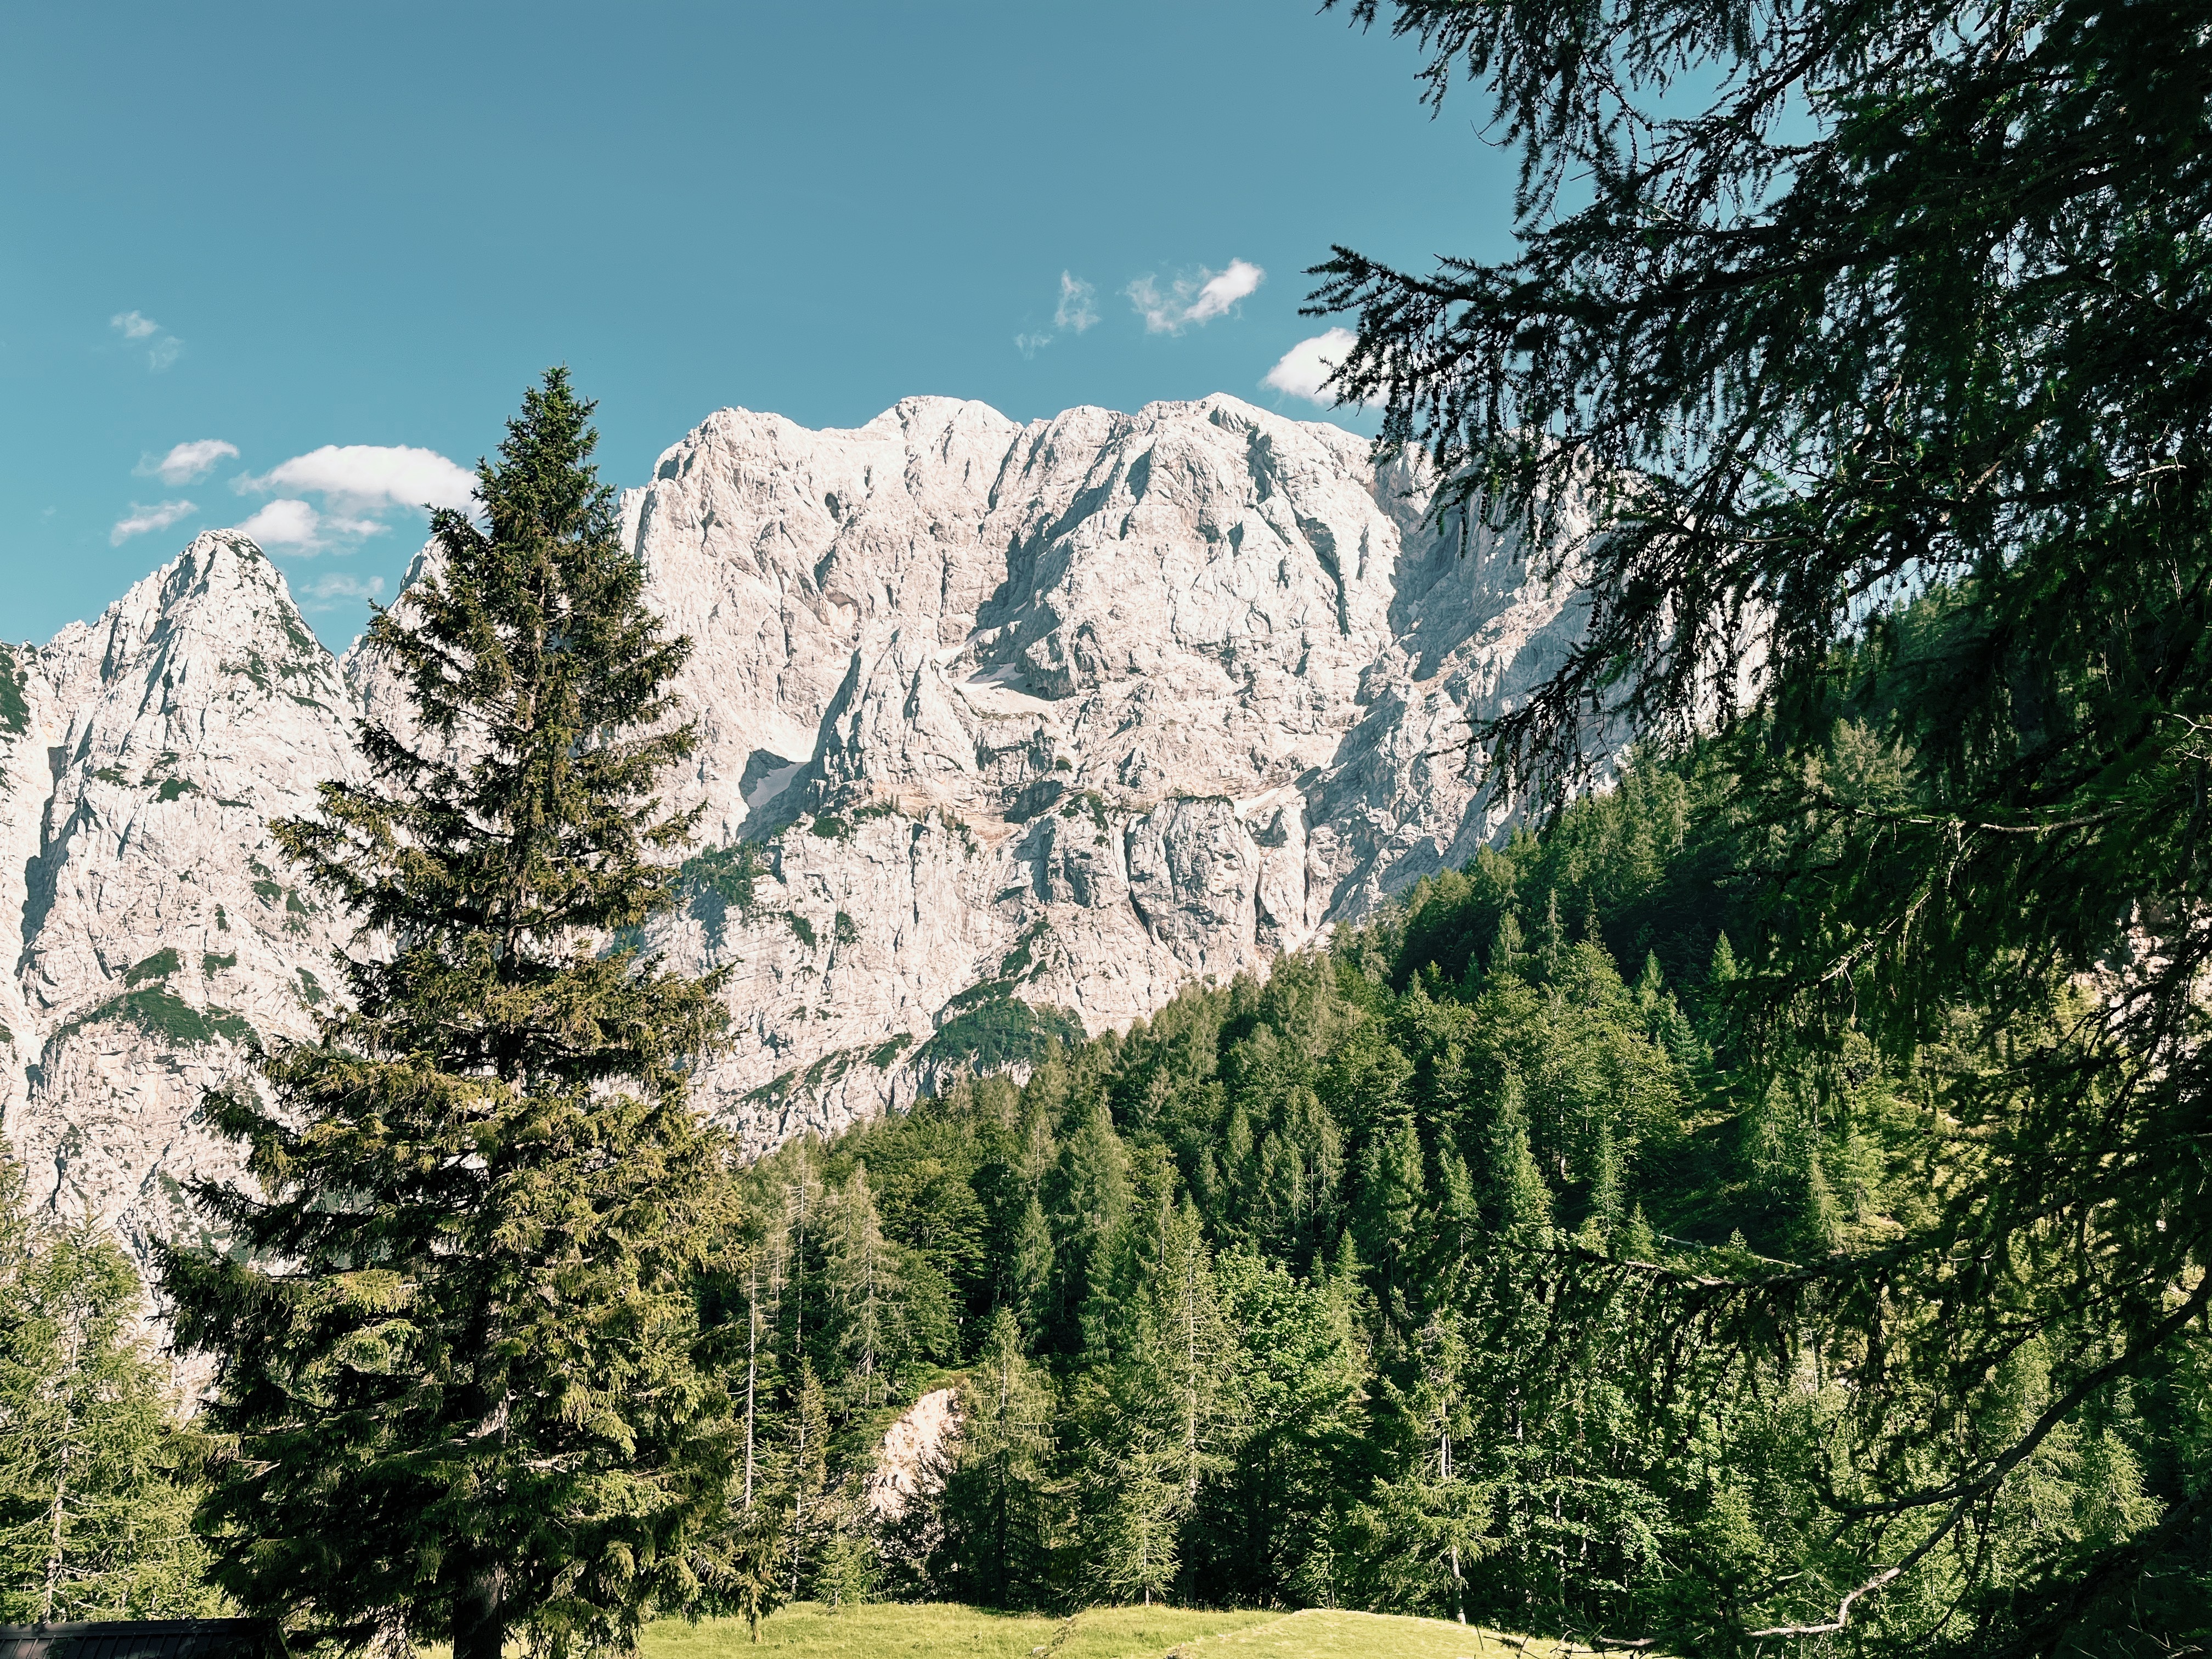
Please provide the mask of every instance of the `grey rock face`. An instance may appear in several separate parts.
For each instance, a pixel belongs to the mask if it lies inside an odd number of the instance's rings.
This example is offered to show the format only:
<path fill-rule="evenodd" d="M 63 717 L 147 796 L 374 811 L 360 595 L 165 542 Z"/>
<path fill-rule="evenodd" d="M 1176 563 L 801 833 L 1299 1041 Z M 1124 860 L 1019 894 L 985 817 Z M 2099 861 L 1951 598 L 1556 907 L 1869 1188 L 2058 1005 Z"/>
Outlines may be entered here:
<path fill-rule="evenodd" d="M 1222 980 L 1313 941 L 1423 873 L 1465 860 L 1501 825 L 1464 764 L 1469 721 L 1496 712 L 1553 667 L 1577 625 L 1566 598 L 1532 587 L 1509 540 L 1425 523 L 1423 480 L 1402 469 L 1378 477 L 1361 439 L 1218 397 L 1121 414 L 1085 408 L 1019 428 L 976 404 L 913 398 L 857 431 L 808 433 L 775 417 L 725 410 L 663 456 L 652 484 L 624 497 L 625 519 L 664 615 L 697 643 L 684 689 L 704 738 L 691 789 L 719 838 L 758 842 L 767 869 L 741 908 L 714 900 L 651 930 L 677 961 L 732 968 L 738 1043 L 708 1075 L 718 1107 L 756 1146 L 912 1098 L 943 1079 L 930 1040 L 949 1015 L 995 988 L 1072 1011 L 1093 1031 L 1147 1014 L 1192 976 Z"/>
<path fill-rule="evenodd" d="M 961 1062 L 936 1034 L 964 1012 L 1022 1001 L 1066 1009 L 1092 1032 L 1147 1015 L 1193 976 L 1220 980 L 1308 945 L 1420 875 L 1468 857 L 1503 822 L 1464 767 L 1468 723 L 1499 710 L 1553 666 L 1577 626 L 1567 597 L 1528 584 L 1510 539 L 1425 526 L 1420 477 L 1375 470 L 1359 438 L 1218 397 L 1122 414 L 1086 408 L 1022 426 L 976 403 L 911 398 L 855 431 L 807 431 L 776 416 L 723 410 L 664 454 L 649 484 L 623 495 L 624 532 L 649 570 L 651 601 L 696 647 L 679 687 L 702 740 L 678 793 L 705 806 L 705 848 L 746 845 L 753 873 L 703 884 L 647 932 L 679 964 L 730 968 L 733 1043 L 701 1078 L 702 1099 L 755 1149 L 915 1098 Z M 314 782 L 357 769 L 351 732 L 361 714 L 404 722 L 398 690 L 372 659 L 333 663 L 301 625 L 273 567 L 236 537 L 206 536 L 88 627 L 22 653 L 20 730 L 0 702 L 0 914 L 21 920 L 15 973 L 0 984 L 0 1112 L 40 1191 L 146 1237 L 179 1224 L 173 1180 L 228 1167 L 192 1120 L 199 1089 L 236 1064 L 243 1030 L 296 1031 L 346 930 L 296 892 L 264 833 L 268 818 L 310 807 Z"/>
<path fill-rule="evenodd" d="M 100 1216 L 138 1249 L 186 1224 L 179 1182 L 191 1176 L 235 1173 L 235 1154 L 197 1122 L 202 1091 L 234 1072 L 250 1034 L 295 1033 L 335 982 L 331 946 L 344 930 L 298 889 L 266 830 L 270 819 L 312 808 L 316 783 L 354 771 L 354 702 L 332 659 L 301 621 L 278 571 L 244 538 L 213 533 L 133 588 L 90 626 L 74 624 L 42 648 L 10 653 L 21 699 L 20 719 L 0 721 L 0 913 L 13 927 L 12 972 L 0 981 L 0 1116 L 35 1195 L 64 1213 Z"/>

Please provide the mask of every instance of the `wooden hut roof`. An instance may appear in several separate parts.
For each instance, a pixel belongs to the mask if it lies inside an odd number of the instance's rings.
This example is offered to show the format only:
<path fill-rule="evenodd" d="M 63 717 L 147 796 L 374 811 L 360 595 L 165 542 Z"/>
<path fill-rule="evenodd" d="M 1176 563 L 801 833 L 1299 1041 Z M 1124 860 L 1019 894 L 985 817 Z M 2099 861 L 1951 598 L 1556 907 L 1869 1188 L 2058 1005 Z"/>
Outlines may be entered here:
<path fill-rule="evenodd" d="M 0 1659 L 277 1659 L 283 1651 L 271 1626 L 264 1620 L 243 1619 L 204 1619 L 195 1620 L 63 1623 L 27 1626 L 0 1626 Z"/>

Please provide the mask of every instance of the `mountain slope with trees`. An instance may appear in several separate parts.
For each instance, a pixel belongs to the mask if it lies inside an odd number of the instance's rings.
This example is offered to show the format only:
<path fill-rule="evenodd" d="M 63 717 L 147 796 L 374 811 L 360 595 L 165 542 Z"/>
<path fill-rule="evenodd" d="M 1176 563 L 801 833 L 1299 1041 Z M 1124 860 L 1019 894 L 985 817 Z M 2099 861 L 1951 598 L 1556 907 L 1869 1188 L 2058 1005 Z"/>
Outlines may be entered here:
<path fill-rule="evenodd" d="M 1738 810 L 1739 781 L 1715 765 L 1686 773 L 1646 763 L 1554 824 L 1420 886 L 1384 920 L 1257 981 L 1186 993 L 1150 1023 L 1055 1054 L 1023 1084 L 987 1078 L 830 1143 L 787 1146 L 746 1176 L 760 1279 L 726 1288 L 725 1321 L 758 1323 L 773 1387 L 760 1394 L 767 1506 L 804 1504 L 811 1522 L 783 1523 L 785 1594 L 933 1593 L 1023 1607 L 1124 1600 L 1379 1607 L 1560 1635 L 1653 1638 L 1683 1653 L 1752 1651 L 1745 1632 L 1814 1619 L 1861 1582 L 1867 1557 L 1915 1536 L 1877 1505 L 1899 1458 L 1927 1481 L 1963 1449 L 2021 1433 L 2063 1407 L 1966 1528 L 1947 1534 L 1853 1625 L 1876 1648 L 1923 1652 L 2017 1623 L 2017 1608 L 2124 1552 L 2158 1548 L 2207 1476 L 2203 1346 L 2188 1340 L 2133 1386 L 2069 1404 L 2055 1340 L 2031 1331 L 1945 1443 L 1908 1439 L 1941 1379 L 1892 1369 L 1876 1402 L 1864 1342 L 1818 1293 L 1833 1267 L 1898 1249 L 1986 1159 L 1956 1115 L 2005 1065 L 2008 1041 L 1973 1005 L 1954 1006 L 1947 1036 L 1899 1063 L 1863 1042 L 1794 1055 L 1747 1034 L 1738 937 L 1758 939 L 1768 830 Z M 876 1389 L 907 1398 L 958 1368 L 964 1427 L 937 1508 L 887 1537 L 871 1530 L 858 1491 L 884 1418 Z M 2160 1583 L 2169 1635 L 2212 1581 L 2185 1552 Z M 866 1281 L 842 1237 L 881 1237 L 888 1273 Z M 1900 1346 L 1944 1310 L 1898 1304 Z M 1806 1299 L 1778 1317 L 1771 1289 L 1790 1283 Z M 2112 1352 L 2116 1334 L 2082 1326 L 2074 1339 Z M 863 1370 L 856 1331 L 886 1334 Z"/>

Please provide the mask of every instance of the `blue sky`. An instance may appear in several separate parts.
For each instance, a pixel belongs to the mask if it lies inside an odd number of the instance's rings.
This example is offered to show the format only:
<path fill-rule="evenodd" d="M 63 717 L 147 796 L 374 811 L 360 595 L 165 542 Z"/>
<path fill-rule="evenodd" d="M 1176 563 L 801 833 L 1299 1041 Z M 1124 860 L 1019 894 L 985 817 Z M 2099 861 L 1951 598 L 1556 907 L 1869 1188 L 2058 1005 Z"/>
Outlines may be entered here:
<path fill-rule="evenodd" d="M 560 361 L 600 403 L 602 476 L 641 483 L 657 455 L 716 407 L 740 404 L 816 426 L 851 426 L 917 392 L 978 398 L 1018 418 L 1224 391 L 1309 418 L 1340 418 L 1263 383 L 1283 356 L 1326 326 L 1296 313 L 1333 240 L 1401 261 L 1510 252 L 1512 158 L 1482 141 L 1480 94 L 1462 94 L 1435 120 L 1417 103 L 1414 49 L 1297 0 L 866 3 L 398 4 L 12 7 L 0 34 L 0 638 L 37 641 L 101 609 L 202 528 L 258 520 L 325 641 L 342 647 L 422 541 L 419 511 L 495 442 L 526 381 Z"/>

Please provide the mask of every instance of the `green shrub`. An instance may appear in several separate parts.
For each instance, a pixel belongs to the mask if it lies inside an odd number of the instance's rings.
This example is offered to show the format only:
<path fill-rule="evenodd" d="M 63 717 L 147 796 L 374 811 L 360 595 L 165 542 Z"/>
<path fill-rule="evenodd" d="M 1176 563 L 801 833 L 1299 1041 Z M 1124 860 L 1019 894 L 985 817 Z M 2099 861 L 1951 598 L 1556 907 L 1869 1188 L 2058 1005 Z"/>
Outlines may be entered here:
<path fill-rule="evenodd" d="M 1033 1064 L 1043 1058 L 1053 1043 L 1080 1043 L 1085 1035 L 1080 1021 L 1066 1010 L 1048 1006 L 1040 1008 L 1008 994 L 1001 981 L 965 993 L 947 1005 L 947 1011 L 957 1010 L 917 1052 L 917 1062 L 943 1065 L 964 1063 L 981 1073 L 1018 1064 Z M 987 994 L 969 1002 L 976 990 Z"/>
<path fill-rule="evenodd" d="M 177 971 L 180 964 L 179 953 L 174 948 L 166 947 L 126 970 L 124 980 L 125 987 L 135 987 L 150 980 L 163 979 Z"/>

